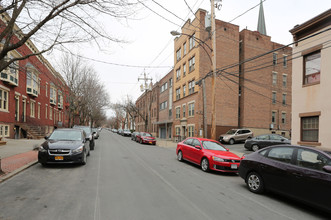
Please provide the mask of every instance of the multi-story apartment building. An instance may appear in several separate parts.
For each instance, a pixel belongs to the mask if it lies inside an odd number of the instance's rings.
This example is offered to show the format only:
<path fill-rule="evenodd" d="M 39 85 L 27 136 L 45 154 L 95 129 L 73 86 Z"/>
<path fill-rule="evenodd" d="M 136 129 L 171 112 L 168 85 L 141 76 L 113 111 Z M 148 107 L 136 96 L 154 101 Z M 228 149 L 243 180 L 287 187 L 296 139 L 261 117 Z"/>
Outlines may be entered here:
<path fill-rule="evenodd" d="M 66 97 L 68 93 L 68 88 L 60 75 L 42 55 L 33 56 L 23 60 L 17 61 L 12 65 L 0 73 L 0 137 L 14 138 L 31 137 L 41 137 L 50 132 L 56 127 L 66 126 L 67 119 L 65 110 L 67 106 Z M 10 52 L 7 57 L 20 57 L 25 55 L 40 52 L 29 39 L 26 43 L 17 49 Z M 0 21 L 2 25 L 0 25 L 3 29 L 6 17 L 2 16 Z M 3 47 L 0 43 L 0 49 Z"/>
<path fill-rule="evenodd" d="M 149 130 L 153 136 L 158 136 L 158 125 L 157 123 L 159 119 L 159 113 L 158 115 L 159 109 L 159 91 L 160 93 L 159 86 L 159 82 L 158 82 L 153 85 L 150 95 L 152 97 L 150 98 L 151 102 L 150 117 L 149 122 L 150 120 L 149 126 Z"/>
<path fill-rule="evenodd" d="M 289 137 L 291 125 L 291 102 L 292 98 L 291 94 L 292 66 L 291 58 L 292 52 L 292 48 L 276 43 L 272 42 L 270 37 L 256 31 L 242 30 L 240 34 L 239 52 L 240 56 L 239 62 L 242 64 L 239 67 L 239 118 L 238 127 L 250 128 L 255 135 L 266 133 L 277 133 Z M 248 59 L 262 55 L 267 54 L 247 62 Z M 231 94 L 235 95 L 236 91 Z"/>
<path fill-rule="evenodd" d="M 293 57 L 297 57 L 293 61 L 292 70 L 293 70 L 292 93 L 293 100 L 292 105 L 292 144 L 306 145 L 321 148 L 330 151 L 331 149 L 330 145 L 331 139 L 330 133 L 331 115 L 331 104 L 329 95 L 331 92 L 330 83 L 331 85 L 331 76 L 330 72 L 331 66 L 331 51 L 330 44 L 331 36 L 330 32 L 331 22 L 331 9 L 311 19 L 300 25 L 295 26 L 291 31 L 295 43 L 293 49 Z"/>
<path fill-rule="evenodd" d="M 158 127 L 158 137 L 164 139 L 172 139 L 172 135 L 173 113 L 172 101 L 173 97 L 173 70 L 172 70 L 158 82 L 159 84 L 159 104 L 158 119 L 157 123 Z"/>

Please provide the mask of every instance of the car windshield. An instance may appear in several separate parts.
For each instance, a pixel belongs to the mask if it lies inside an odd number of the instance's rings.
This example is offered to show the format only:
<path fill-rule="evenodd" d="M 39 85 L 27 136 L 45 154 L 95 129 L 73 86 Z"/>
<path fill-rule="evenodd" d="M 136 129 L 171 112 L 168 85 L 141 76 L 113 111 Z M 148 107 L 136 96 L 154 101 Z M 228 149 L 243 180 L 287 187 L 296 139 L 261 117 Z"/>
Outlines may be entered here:
<path fill-rule="evenodd" d="M 202 141 L 202 146 L 203 144 L 204 149 L 209 150 L 227 151 L 223 146 L 218 143 L 210 141 Z"/>
<path fill-rule="evenodd" d="M 55 130 L 51 135 L 49 138 L 49 139 L 54 140 L 62 140 L 77 141 L 82 140 L 82 138 L 81 131 L 77 130 Z"/>
<path fill-rule="evenodd" d="M 152 137 L 152 135 L 148 133 L 141 133 L 141 136 Z"/>
<path fill-rule="evenodd" d="M 229 130 L 226 134 L 230 134 L 231 135 L 236 133 L 236 130 L 234 129 Z"/>

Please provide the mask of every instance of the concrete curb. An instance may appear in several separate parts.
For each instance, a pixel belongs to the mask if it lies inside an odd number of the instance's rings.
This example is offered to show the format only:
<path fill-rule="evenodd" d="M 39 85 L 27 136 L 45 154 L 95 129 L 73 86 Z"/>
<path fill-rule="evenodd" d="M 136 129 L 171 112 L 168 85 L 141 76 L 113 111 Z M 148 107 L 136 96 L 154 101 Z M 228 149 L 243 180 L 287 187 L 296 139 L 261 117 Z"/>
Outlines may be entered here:
<path fill-rule="evenodd" d="M 7 174 L 4 174 L 6 175 L 0 177 L 0 182 L 4 182 L 4 181 L 9 179 L 10 178 L 16 175 L 26 169 L 38 163 L 38 160 L 34 160 L 36 161 L 33 161 L 15 170 L 14 171 Z"/>

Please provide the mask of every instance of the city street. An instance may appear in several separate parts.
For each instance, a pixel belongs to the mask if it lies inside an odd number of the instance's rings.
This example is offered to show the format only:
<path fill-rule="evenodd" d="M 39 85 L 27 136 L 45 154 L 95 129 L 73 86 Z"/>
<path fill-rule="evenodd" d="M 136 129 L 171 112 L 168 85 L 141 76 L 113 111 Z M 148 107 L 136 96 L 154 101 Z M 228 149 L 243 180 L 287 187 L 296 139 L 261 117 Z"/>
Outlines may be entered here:
<path fill-rule="evenodd" d="M 85 166 L 77 165 L 54 165 L 46 167 L 37 164 L 6 181 L 0 184 L 0 220 L 31 219 L 35 220 L 54 219 L 71 219 L 102 220 L 106 219 L 119 220 L 131 220 L 210 219 L 232 219 L 236 220 L 247 219 L 261 220 L 298 219 L 303 220 L 326 219 L 327 215 L 319 211 L 277 195 L 271 194 L 259 195 L 251 193 L 246 187 L 244 181 L 238 175 L 217 173 L 204 173 L 199 167 L 186 162 L 180 162 L 176 160 L 175 148 L 166 148 L 150 145 L 142 145 L 134 142 L 128 137 L 123 137 L 103 129 Z M 246 152 L 241 143 L 229 146 Z"/>

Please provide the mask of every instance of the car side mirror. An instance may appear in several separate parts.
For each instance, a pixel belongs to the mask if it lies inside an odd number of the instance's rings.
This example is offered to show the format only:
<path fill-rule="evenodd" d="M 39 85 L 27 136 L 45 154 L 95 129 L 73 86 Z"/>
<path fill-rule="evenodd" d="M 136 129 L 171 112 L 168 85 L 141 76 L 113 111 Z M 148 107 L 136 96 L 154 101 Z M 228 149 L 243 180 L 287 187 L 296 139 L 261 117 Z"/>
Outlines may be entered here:
<path fill-rule="evenodd" d="M 201 148 L 201 146 L 197 145 L 196 144 L 195 148 L 200 150 Z"/>
<path fill-rule="evenodd" d="M 49 136 L 45 136 L 44 139 L 47 140 L 49 139 Z"/>
<path fill-rule="evenodd" d="M 327 165 L 323 167 L 323 170 L 328 173 L 331 173 L 331 166 Z"/>
<path fill-rule="evenodd" d="M 87 137 L 86 136 L 85 141 L 89 141 L 90 139 L 91 138 Z"/>
<path fill-rule="evenodd" d="M 226 147 L 226 151 L 229 151 L 228 147 L 227 149 Z"/>

